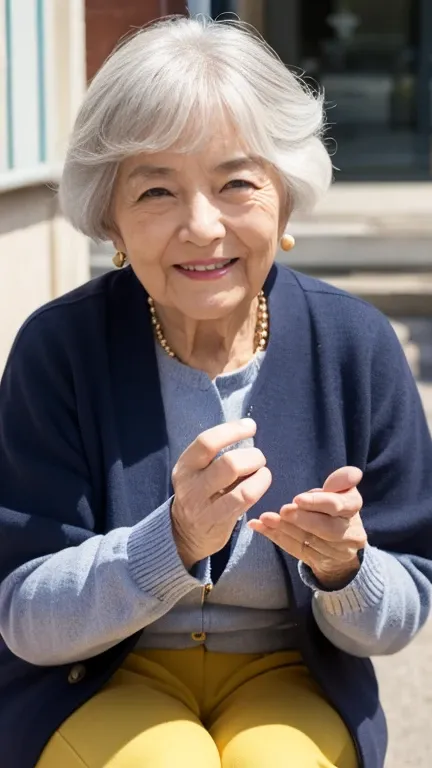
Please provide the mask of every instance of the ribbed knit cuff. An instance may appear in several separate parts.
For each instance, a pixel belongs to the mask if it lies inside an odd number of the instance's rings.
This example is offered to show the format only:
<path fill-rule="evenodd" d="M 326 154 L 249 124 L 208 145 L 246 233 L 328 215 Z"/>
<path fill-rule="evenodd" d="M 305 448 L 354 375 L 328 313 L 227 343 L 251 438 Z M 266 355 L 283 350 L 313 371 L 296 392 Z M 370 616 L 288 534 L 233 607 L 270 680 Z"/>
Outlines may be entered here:
<path fill-rule="evenodd" d="M 351 582 L 341 589 L 332 591 L 324 591 L 315 578 L 310 568 L 302 562 L 299 563 L 299 572 L 303 582 L 314 591 L 314 598 L 318 601 L 321 611 L 336 616 L 341 616 L 363 611 L 380 603 L 383 597 L 385 585 L 385 577 L 382 559 L 380 551 L 373 547 L 366 545 L 361 566 L 358 572 Z"/>
<path fill-rule="evenodd" d="M 160 507 L 132 528 L 128 538 L 127 549 L 129 569 L 133 578 L 141 590 L 164 602 L 175 603 L 193 589 L 200 585 L 199 581 L 191 576 L 185 567 L 178 553 L 173 536 L 170 511 L 172 500 L 171 498 Z"/>

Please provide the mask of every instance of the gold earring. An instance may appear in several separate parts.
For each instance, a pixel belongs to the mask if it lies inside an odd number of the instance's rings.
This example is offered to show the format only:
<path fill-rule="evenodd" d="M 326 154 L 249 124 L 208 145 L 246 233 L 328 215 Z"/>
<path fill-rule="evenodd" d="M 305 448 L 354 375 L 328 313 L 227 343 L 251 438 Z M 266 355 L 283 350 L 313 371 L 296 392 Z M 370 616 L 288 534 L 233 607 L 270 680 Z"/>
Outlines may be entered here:
<path fill-rule="evenodd" d="M 287 252 L 293 249 L 295 245 L 295 239 L 292 235 L 288 234 L 283 234 L 280 240 L 280 246 L 282 250 Z"/>
<path fill-rule="evenodd" d="M 120 269 L 121 268 L 125 265 L 127 258 L 126 254 L 118 250 L 112 259 L 113 263 L 116 267 Z"/>

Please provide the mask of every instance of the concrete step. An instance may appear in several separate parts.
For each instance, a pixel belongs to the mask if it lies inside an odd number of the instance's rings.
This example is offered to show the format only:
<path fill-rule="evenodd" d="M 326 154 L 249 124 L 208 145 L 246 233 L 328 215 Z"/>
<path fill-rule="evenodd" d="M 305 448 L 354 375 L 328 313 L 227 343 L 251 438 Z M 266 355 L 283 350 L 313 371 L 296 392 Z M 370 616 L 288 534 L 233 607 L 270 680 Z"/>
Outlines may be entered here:
<path fill-rule="evenodd" d="M 399 236 L 385 237 L 380 235 L 362 236 L 360 234 L 344 232 L 344 228 L 341 224 L 338 231 L 327 224 L 325 229 L 319 228 L 318 223 L 314 222 L 314 228 L 304 234 L 297 234 L 297 229 L 291 228 L 296 238 L 296 248 L 287 254 L 278 253 L 279 260 L 300 271 L 319 271 L 323 274 L 348 273 L 353 271 L 386 272 L 432 272 L 432 237 L 419 231 L 413 236 L 405 232 Z"/>
<path fill-rule="evenodd" d="M 415 378 L 420 377 L 421 367 L 421 354 L 419 346 L 411 340 L 411 333 L 408 325 L 395 320 L 391 320 L 392 326 L 404 351 L 412 372 Z"/>
<path fill-rule="evenodd" d="M 432 317 L 407 317 L 400 319 L 401 324 L 408 328 L 410 341 L 416 345 L 419 351 L 420 361 L 420 366 L 419 379 L 424 382 L 432 382 Z"/>
<path fill-rule="evenodd" d="M 401 322 L 395 320 L 391 320 L 392 325 L 398 339 L 402 346 L 410 342 L 410 331 L 409 326 Z"/>
<path fill-rule="evenodd" d="M 432 270 L 424 273 L 419 272 L 403 273 L 398 272 L 388 273 L 362 272 L 353 272 L 349 274 L 324 274 L 318 271 L 313 271 L 314 275 L 375 305 L 386 315 L 396 318 L 409 317 L 432 318 Z"/>

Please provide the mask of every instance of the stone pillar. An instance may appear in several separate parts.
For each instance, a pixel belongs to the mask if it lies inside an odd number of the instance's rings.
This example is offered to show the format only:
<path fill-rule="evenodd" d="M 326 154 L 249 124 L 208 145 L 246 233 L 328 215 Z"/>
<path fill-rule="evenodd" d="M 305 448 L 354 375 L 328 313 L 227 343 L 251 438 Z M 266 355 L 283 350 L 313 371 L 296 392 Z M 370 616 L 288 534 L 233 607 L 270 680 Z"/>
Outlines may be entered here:
<path fill-rule="evenodd" d="M 45 63 L 44 92 L 44 120 L 46 127 L 46 158 L 27 167 L 7 167 L 7 110 L 9 105 L 4 86 L 5 43 L 4 12 L 4 0 L 0 0 L 0 376 L 12 342 L 19 328 L 28 316 L 41 305 L 70 290 L 89 279 L 89 255 L 88 240 L 73 230 L 60 214 L 55 187 L 59 177 L 68 137 L 86 86 L 85 61 L 84 0 L 68 0 L 45 4 L 43 50 Z M 19 125 L 21 131 L 33 131 L 34 125 Z"/>
<path fill-rule="evenodd" d="M 1 105 L 5 105 L 7 101 L 7 71 L 6 48 L 4 42 L 6 38 L 6 15 L 5 0 L 0 0 L 0 174 L 7 168 L 7 122 L 6 109 L 2 109 Z"/>

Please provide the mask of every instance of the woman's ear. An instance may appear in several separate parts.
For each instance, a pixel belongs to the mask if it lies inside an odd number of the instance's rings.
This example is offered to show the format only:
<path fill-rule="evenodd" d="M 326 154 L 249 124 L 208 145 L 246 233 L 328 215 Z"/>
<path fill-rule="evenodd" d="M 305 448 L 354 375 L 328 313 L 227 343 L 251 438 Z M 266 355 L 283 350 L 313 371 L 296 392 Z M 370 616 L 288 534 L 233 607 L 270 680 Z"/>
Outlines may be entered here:
<path fill-rule="evenodd" d="M 286 230 L 287 226 L 293 210 L 293 203 L 292 198 L 290 192 L 287 191 L 281 205 L 280 211 L 279 222 L 279 237 L 281 237 Z"/>
<path fill-rule="evenodd" d="M 115 250 L 119 252 L 126 253 L 126 248 L 125 244 L 120 235 L 116 230 L 112 229 L 107 231 L 108 237 L 112 242 Z"/>

